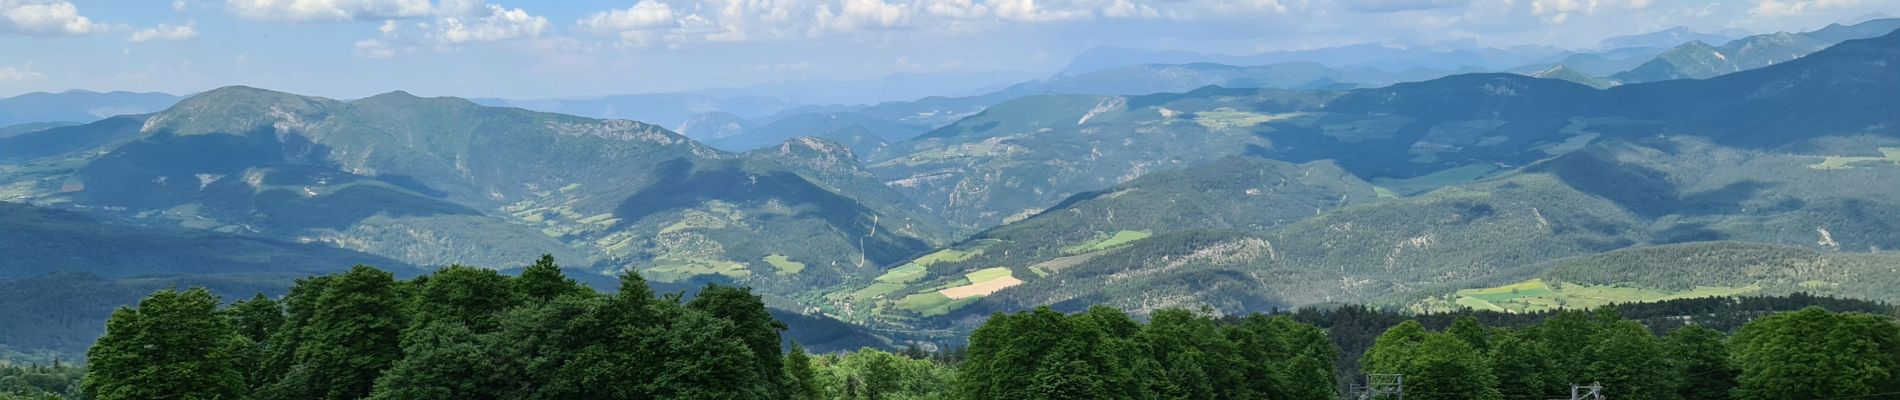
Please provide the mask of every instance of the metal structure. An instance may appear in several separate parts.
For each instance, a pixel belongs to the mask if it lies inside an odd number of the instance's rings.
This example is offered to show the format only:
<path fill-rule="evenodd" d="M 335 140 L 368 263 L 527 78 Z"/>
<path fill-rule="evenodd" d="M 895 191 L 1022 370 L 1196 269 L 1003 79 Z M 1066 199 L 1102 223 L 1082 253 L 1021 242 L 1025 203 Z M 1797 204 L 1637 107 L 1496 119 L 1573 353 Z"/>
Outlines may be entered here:
<path fill-rule="evenodd" d="M 1603 386 L 1599 383 L 1592 383 L 1591 385 L 1585 386 L 1572 384 L 1570 400 L 1603 400 L 1607 398 L 1602 394 Z"/>
<path fill-rule="evenodd" d="M 1404 400 L 1404 378 L 1401 374 L 1367 374 L 1365 386 L 1355 386 L 1357 400 Z"/>

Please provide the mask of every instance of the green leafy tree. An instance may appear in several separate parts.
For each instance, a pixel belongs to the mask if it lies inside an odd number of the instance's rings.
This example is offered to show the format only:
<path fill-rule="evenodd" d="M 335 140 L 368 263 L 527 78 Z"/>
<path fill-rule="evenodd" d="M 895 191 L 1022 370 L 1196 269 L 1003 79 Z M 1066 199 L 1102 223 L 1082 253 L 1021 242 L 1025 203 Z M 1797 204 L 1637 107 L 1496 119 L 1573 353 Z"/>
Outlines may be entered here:
<path fill-rule="evenodd" d="M 180 398 L 193 399 L 240 399 L 246 397 L 247 387 L 244 371 L 248 368 L 251 342 L 241 335 L 219 308 L 220 300 L 205 289 L 196 288 L 185 291 L 163 290 L 142 299 L 136 308 L 120 308 L 108 319 L 106 332 L 88 352 L 88 368 L 82 389 L 88 397 L 99 400 Z"/>
<path fill-rule="evenodd" d="M 260 368 L 275 346 L 271 342 L 272 338 L 285 323 L 286 318 L 281 304 L 260 293 L 249 299 L 235 302 L 224 311 L 239 333 L 254 344 L 246 349 L 248 364 L 244 370 L 248 389 L 255 391 L 275 376 Z"/>
<path fill-rule="evenodd" d="M 1163 310 L 1155 313 L 1150 322 L 1137 337 L 1155 362 L 1152 374 L 1149 389 L 1162 398 L 1195 399 L 1233 398 L 1250 397 L 1255 394 L 1246 393 L 1245 375 L 1241 368 L 1233 368 L 1247 363 L 1239 357 L 1239 348 L 1225 338 L 1212 320 L 1185 310 Z"/>
<path fill-rule="evenodd" d="M 1835 314 L 1814 306 L 1800 311 L 1772 315 L 1747 324 L 1731 340 L 1732 358 L 1740 371 L 1733 398 L 1747 400 L 1858 397 L 1900 390 L 1900 331 L 1891 320 L 1874 315 L 1854 313 Z"/>
<path fill-rule="evenodd" d="M 773 397 L 785 397 L 777 390 L 785 385 L 784 368 L 781 362 L 780 332 L 786 329 L 785 325 L 772 317 L 768 312 L 761 298 L 753 294 L 749 288 L 740 288 L 709 284 L 686 306 L 691 309 L 703 312 L 710 316 L 731 322 L 735 330 L 734 335 L 744 343 L 752 359 L 748 364 L 757 369 L 757 375 L 771 389 Z"/>
<path fill-rule="evenodd" d="M 561 267 L 556 264 L 552 255 L 544 255 L 533 264 L 525 268 L 516 279 L 516 283 L 519 288 L 519 292 L 527 298 L 536 301 L 548 301 L 563 295 L 591 292 L 591 290 L 563 274 Z"/>
<path fill-rule="evenodd" d="M 371 399 L 382 400 L 412 399 L 419 400 L 442 400 L 461 399 L 478 400 L 502 398 L 507 388 L 501 386 L 497 380 L 499 372 L 490 351 L 495 348 L 486 343 L 466 326 L 458 322 L 436 321 L 413 330 L 403 338 L 403 357 L 377 379 Z"/>
<path fill-rule="evenodd" d="M 359 399 L 369 395 L 380 373 L 395 363 L 402 355 L 399 337 L 407 322 L 404 299 L 391 273 L 366 266 L 356 266 L 349 271 L 326 280 L 310 309 L 310 314 L 292 352 L 294 363 L 282 380 L 266 387 L 265 393 L 270 398 L 293 399 Z M 293 311 L 292 320 L 299 319 Z"/>
<path fill-rule="evenodd" d="M 812 361 L 802 346 L 796 343 L 792 343 L 784 359 L 786 393 L 788 398 L 795 400 L 815 400 L 820 398 L 819 384 L 813 370 Z"/>
<path fill-rule="evenodd" d="M 1105 372 L 1114 355 L 1096 351 L 1096 344 L 1101 343 L 1100 321 L 1083 323 L 1044 307 L 1017 314 L 995 314 L 971 335 L 969 352 L 960 372 L 957 386 L 961 397 L 971 399 L 1126 398 L 1136 393 L 1111 391 L 1110 388 L 1127 386 L 1107 383 L 1113 377 Z"/>
<path fill-rule="evenodd" d="M 1489 352 L 1491 332 L 1474 317 L 1467 315 L 1456 319 L 1446 332 L 1464 341 L 1480 352 Z"/>
<path fill-rule="evenodd" d="M 1369 373 L 1391 374 L 1408 367 L 1417 349 L 1431 333 L 1415 320 L 1407 320 L 1386 330 L 1375 339 L 1373 345 L 1362 358 L 1362 368 Z"/>
<path fill-rule="evenodd" d="M 286 399 L 309 398 L 307 393 L 292 393 L 305 388 L 286 382 L 292 379 L 293 371 L 299 380 L 305 372 L 296 367 L 298 360 L 298 352 L 314 333 L 310 325 L 316 313 L 318 298 L 335 276 L 320 276 L 298 279 L 281 302 L 285 311 L 284 323 L 276 328 L 267 342 L 252 381 L 256 396 L 261 399 Z"/>
<path fill-rule="evenodd" d="M 496 320 L 502 312 L 521 303 L 523 297 L 514 288 L 512 279 L 494 270 L 456 265 L 440 269 L 423 279 L 417 279 L 422 283 L 418 289 L 412 305 L 414 309 L 411 324 L 418 327 L 439 321 L 465 325 L 472 331 L 479 333 L 490 332 L 496 329 Z"/>
<path fill-rule="evenodd" d="M 1490 357 L 1494 373 L 1498 379 L 1498 388 L 1504 397 L 1514 399 L 1539 398 L 1559 393 L 1550 390 L 1555 387 L 1568 384 L 1562 382 L 1552 383 L 1550 375 L 1553 369 L 1552 356 L 1548 348 L 1533 331 L 1517 330 L 1500 333 L 1493 336 Z"/>
<path fill-rule="evenodd" d="M 1498 400 L 1503 398 L 1496 387 L 1497 381 L 1484 354 L 1478 351 L 1465 341 L 1452 335 L 1426 331 L 1416 321 L 1406 321 L 1382 334 L 1368 352 L 1366 367 L 1367 373 L 1384 374 L 1398 374 L 1404 376 L 1407 398 L 1434 400 Z"/>
<path fill-rule="evenodd" d="M 1621 399 L 1652 400 L 1669 400 L 1678 399 L 1676 375 L 1672 373 L 1674 369 L 1661 342 L 1645 326 L 1632 321 L 1620 321 L 1607 324 L 1596 335 L 1595 339 L 1588 348 L 1592 361 L 1588 366 L 1587 375 L 1590 382 L 1604 384 L 1608 395 Z"/>
<path fill-rule="evenodd" d="M 564 296 L 556 301 L 569 301 L 568 309 L 548 310 L 542 317 L 558 316 L 567 319 L 555 323 L 561 327 L 542 356 L 551 358 L 530 371 L 535 376 L 546 376 L 539 389 L 529 398 L 544 399 L 586 398 L 591 399 L 632 399 L 651 398 L 655 381 L 664 368 L 663 347 L 669 339 L 663 311 L 680 308 L 676 303 L 656 301 L 646 281 L 637 274 L 629 273 L 621 275 L 621 285 L 615 295 L 594 299 Z"/>
<path fill-rule="evenodd" d="M 1733 368 L 1728 356 L 1724 335 L 1720 332 L 1698 325 L 1691 325 L 1671 331 L 1665 339 L 1666 357 L 1674 363 L 1674 371 L 1679 383 L 1678 392 L 1683 400 L 1722 400 L 1730 398 L 1738 372 Z"/>
<path fill-rule="evenodd" d="M 282 305 L 259 292 L 251 299 L 234 302 L 226 311 L 239 333 L 254 342 L 263 345 L 267 343 L 278 328 L 284 325 L 285 317 Z"/>
<path fill-rule="evenodd" d="M 1587 369 L 1591 362 L 1589 349 L 1602 325 L 1601 315 L 1582 311 L 1561 311 L 1545 320 L 1534 329 L 1547 349 L 1551 361 L 1549 370 L 1545 375 L 1545 383 L 1550 386 L 1543 388 L 1544 393 L 1567 393 L 1572 383 L 1587 383 L 1589 378 Z"/>
<path fill-rule="evenodd" d="M 689 310 L 679 309 L 669 313 L 670 328 L 656 333 L 663 339 L 656 347 L 659 351 L 656 358 L 633 360 L 637 362 L 653 362 L 660 367 L 646 386 L 647 397 L 670 399 L 774 399 L 782 387 L 771 384 L 761 375 L 756 359 L 732 322 Z M 775 354 L 773 365 L 779 365 Z"/>

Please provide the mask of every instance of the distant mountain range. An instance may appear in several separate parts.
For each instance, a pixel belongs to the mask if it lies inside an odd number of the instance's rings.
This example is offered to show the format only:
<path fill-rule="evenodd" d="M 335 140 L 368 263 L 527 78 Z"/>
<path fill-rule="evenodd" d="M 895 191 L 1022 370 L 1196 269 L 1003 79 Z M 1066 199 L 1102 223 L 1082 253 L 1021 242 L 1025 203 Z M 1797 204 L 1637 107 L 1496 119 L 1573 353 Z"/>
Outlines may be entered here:
<path fill-rule="evenodd" d="M 0 127 L 9 127 L 17 125 L 35 123 L 85 123 L 119 115 L 144 114 L 165 109 L 178 101 L 179 97 L 163 93 L 142 93 L 115 91 L 103 93 L 78 90 L 56 93 L 36 92 L 0 99 Z"/>
<path fill-rule="evenodd" d="M 0 140 L 1 195 L 8 199 L 88 211 L 151 226 L 193 228 L 286 242 L 319 243 L 426 267 L 454 263 L 508 267 L 550 252 L 566 264 L 604 274 L 635 269 L 658 281 L 717 279 L 741 281 L 786 296 L 862 274 L 925 249 L 948 234 L 929 216 L 894 214 L 914 210 L 887 188 L 848 174 L 857 160 L 818 152 L 796 152 L 770 157 L 721 152 L 654 125 L 482 106 L 455 98 L 421 98 L 397 92 L 347 102 L 243 87 L 228 87 L 195 95 L 162 112 L 43 131 Z M 800 164 L 801 157 L 822 157 Z"/>
<path fill-rule="evenodd" d="M 1389 71 L 1400 71 L 1417 68 L 1447 70 L 1474 68 L 1494 71 L 1563 57 L 1567 52 L 1555 48 L 1539 46 L 1525 46 L 1502 48 L 1484 47 L 1469 43 L 1454 43 L 1403 45 L 1368 43 L 1307 50 L 1279 51 L 1237 56 L 1204 54 L 1184 51 L 1155 51 L 1108 47 L 1091 49 L 1075 56 L 1062 73 L 1073 75 L 1132 65 L 1209 63 L 1248 66 L 1293 62 L 1311 62 L 1338 68 L 1354 67 L 1373 68 Z"/>
<path fill-rule="evenodd" d="M 1690 42 L 1721 43 L 1751 35 L 1747 30 L 1728 30 L 1718 33 L 1708 33 L 1696 32 L 1686 27 L 1675 27 L 1660 31 L 1643 34 L 1613 37 L 1605 39 L 1598 44 L 1598 48 L 1606 50 L 1626 48 L 1666 48 L 1673 47 Z"/>
<path fill-rule="evenodd" d="M 1883 183 L 1900 170 L 1900 114 L 1886 108 L 1900 97 L 1900 34 L 1850 41 L 1793 61 L 1709 79 L 1636 84 L 1600 90 L 1564 81 L 1484 73 L 1333 94 L 1261 90 L 1208 89 L 1182 94 L 1120 97 L 1048 96 L 1019 99 L 891 148 L 915 150 L 874 159 L 870 170 L 958 223 L 995 227 L 826 297 L 856 320 L 903 326 L 957 326 L 993 312 L 1050 304 L 1072 310 L 1102 303 L 1134 310 L 1205 304 L 1227 313 L 1328 302 L 1406 301 L 1550 273 L 1574 283 L 1644 288 L 1660 298 L 1695 287 L 1700 271 L 1724 271 L 1723 290 L 1768 293 L 1805 291 L 1900 300 L 1900 292 L 1884 285 L 1895 274 L 1877 261 L 1844 260 L 1829 268 L 1799 269 L 1816 258 L 1782 257 L 1738 277 L 1732 266 L 1703 262 L 1662 263 L 1679 269 L 1582 278 L 1555 260 L 1655 247 L 1653 254 L 1681 254 L 1683 243 L 1754 243 L 1812 252 L 1867 253 L 1900 246 L 1900 189 Z"/>
<path fill-rule="evenodd" d="M 0 273 L 0 289 L 52 284 L 133 292 L 164 284 L 213 284 L 229 290 L 278 290 L 285 277 L 370 262 L 407 274 L 457 262 L 510 270 L 547 253 L 591 282 L 633 270 L 669 289 L 721 282 L 753 286 L 772 306 L 905 332 L 968 329 L 991 312 L 1050 305 L 1066 311 L 1107 304 L 1142 313 L 1166 307 L 1205 305 L 1222 314 L 1337 302 L 1366 302 L 1431 309 L 1486 306 L 1463 295 L 1534 279 L 1641 300 L 1718 293 L 1818 293 L 1900 301 L 1888 250 L 1900 243 L 1900 49 L 1900 32 L 1868 34 L 1892 19 L 1803 33 L 1752 36 L 1717 47 L 1690 43 L 1629 72 L 1720 73 L 1703 78 L 1640 82 L 1592 73 L 1643 57 L 1641 50 L 1581 54 L 1378 48 L 1315 50 L 1299 57 L 1440 56 L 1518 72 L 1481 73 L 1425 68 L 1390 74 L 1374 67 L 1273 61 L 1245 66 L 1188 63 L 1107 66 L 967 95 L 861 105 L 810 105 L 700 94 L 632 96 L 538 105 L 600 113 L 630 110 L 672 118 L 664 124 L 534 111 L 507 102 L 389 93 L 346 101 L 237 86 L 198 93 L 158 109 L 70 123 L 43 121 L 0 132 L 0 225 L 27 238 L 0 243 L 7 259 L 29 261 L 29 268 Z M 1670 61 L 1700 52 L 1769 62 L 1722 67 Z M 828 329 L 849 344 L 884 339 L 852 329 Z"/>
<path fill-rule="evenodd" d="M 1612 75 L 1612 79 L 1628 83 L 1651 82 L 1676 79 L 1704 79 L 1724 74 L 1763 67 L 1792 60 L 1844 41 L 1881 36 L 1900 28 L 1900 19 L 1874 19 L 1851 25 L 1834 24 L 1819 30 L 1803 33 L 1791 33 L 1785 32 L 1751 36 L 1724 42 L 1706 41 L 1692 41 L 1673 48 L 1659 55 L 1655 59 L 1630 70 Z M 1709 43 L 1724 43 L 1718 46 Z"/>

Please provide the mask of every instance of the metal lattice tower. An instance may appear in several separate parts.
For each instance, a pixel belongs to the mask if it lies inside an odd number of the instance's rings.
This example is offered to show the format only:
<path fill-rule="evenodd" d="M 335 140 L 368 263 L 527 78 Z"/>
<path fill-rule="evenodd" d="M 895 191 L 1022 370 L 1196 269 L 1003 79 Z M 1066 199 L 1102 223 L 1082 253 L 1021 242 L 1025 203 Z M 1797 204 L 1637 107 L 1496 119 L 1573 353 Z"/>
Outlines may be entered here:
<path fill-rule="evenodd" d="M 1573 400 L 1604 400 L 1605 398 L 1602 393 L 1603 386 L 1599 383 L 1593 383 L 1587 386 L 1573 384 L 1570 399 Z"/>
<path fill-rule="evenodd" d="M 1366 385 L 1360 389 L 1358 399 L 1363 400 L 1403 400 L 1404 376 L 1399 374 L 1367 374 Z"/>

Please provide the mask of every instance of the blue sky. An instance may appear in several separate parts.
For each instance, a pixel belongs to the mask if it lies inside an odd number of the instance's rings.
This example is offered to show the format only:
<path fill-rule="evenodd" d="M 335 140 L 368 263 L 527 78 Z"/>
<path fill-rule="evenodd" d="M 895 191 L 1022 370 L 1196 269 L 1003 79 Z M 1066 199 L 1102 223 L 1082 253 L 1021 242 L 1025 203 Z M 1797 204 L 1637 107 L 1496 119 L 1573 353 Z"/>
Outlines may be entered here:
<path fill-rule="evenodd" d="M 784 81 L 873 79 L 894 74 L 957 74 L 994 71 L 1046 74 L 1059 70 L 1075 54 L 1098 45 L 1239 54 L 1373 42 L 1415 45 L 1473 40 L 1486 46 L 1547 45 L 1586 50 L 1603 38 L 1685 26 L 1707 33 L 1736 28 L 1757 32 L 1802 31 L 1876 12 L 1900 14 L 1900 0 L 739 0 L 541 0 L 0 0 L 0 96 L 69 89 L 192 92 L 235 83 L 346 99 L 399 89 L 425 95 L 542 98 L 671 91 Z"/>

